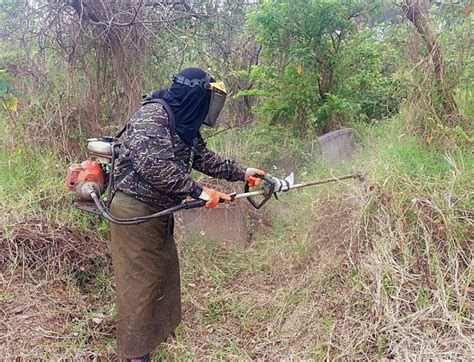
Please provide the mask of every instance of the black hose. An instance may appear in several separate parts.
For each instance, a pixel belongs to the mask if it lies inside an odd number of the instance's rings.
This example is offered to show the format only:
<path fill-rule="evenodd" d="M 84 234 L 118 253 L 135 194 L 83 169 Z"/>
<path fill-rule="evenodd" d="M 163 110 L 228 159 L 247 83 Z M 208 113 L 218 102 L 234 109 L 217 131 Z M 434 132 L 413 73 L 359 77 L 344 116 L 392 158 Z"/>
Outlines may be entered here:
<path fill-rule="evenodd" d="M 127 219 L 117 218 L 112 215 L 104 204 L 99 198 L 95 191 L 92 191 L 90 194 L 92 199 L 103 217 L 109 221 L 116 224 L 123 225 L 135 225 L 160 217 L 165 216 L 184 209 L 190 209 L 204 206 L 206 202 L 205 200 L 197 200 L 186 202 L 181 204 L 156 213 L 144 216 L 136 217 Z"/>

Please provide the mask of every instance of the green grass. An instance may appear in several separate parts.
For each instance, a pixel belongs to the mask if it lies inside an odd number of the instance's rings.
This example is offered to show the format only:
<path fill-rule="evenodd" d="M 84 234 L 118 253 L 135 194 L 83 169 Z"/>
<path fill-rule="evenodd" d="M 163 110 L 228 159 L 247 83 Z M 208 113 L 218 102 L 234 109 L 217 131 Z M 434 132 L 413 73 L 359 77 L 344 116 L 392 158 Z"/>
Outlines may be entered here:
<path fill-rule="evenodd" d="M 72 206 L 73 194 L 65 189 L 65 181 L 68 165 L 63 162 L 57 153 L 49 150 L 37 150 L 20 147 L 12 150 L 6 149 L 0 152 L 0 207 L 3 212 L 3 227 L 5 232 L 22 220 L 39 219 L 47 223 L 53 228 L 59 225 L 67 225 L 79 231 L 87 231 L 93 227 L 103 239 L 108 234 L 108 227 L 105 221 L 76 209 Z"/>

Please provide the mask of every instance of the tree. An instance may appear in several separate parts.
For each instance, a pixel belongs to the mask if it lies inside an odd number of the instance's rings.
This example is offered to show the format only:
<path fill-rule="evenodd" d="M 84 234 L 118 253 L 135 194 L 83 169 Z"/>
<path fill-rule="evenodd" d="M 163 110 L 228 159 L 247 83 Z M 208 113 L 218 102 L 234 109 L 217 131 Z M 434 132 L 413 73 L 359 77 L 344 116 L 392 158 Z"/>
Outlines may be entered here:
<path fill-rule="evenodd" d="M 425 44 L 428 52 L 428 56 L 432 59 L 433 65 L 433 74 L 436 79 L 437 91 L 440 97 L 442 104 L 441 110 L 444 116 L 444 120 L 452 126 L 461 117 L 459 112 L 446 76 L 446 71 L 444 59 L 435 33 L 426 15 L 428 4 L 426 0 L 405 0 L 401 7 L 402 13 L 408 20 L 412 22 Z"/>
<path fill-rule="evenodd" d="M 130 112 L 137 109 L 143 89 L 143 70 L 144 60 L 151 55 L 150 47 L 160 40 L 160 33 L 167 32 L 173 33 L 177 37 L 185 29 L 193 26 L 192 21 L 207 17 L 207 14 L 198 14 L 184 1 L 180 0 L 170 1 L 160 1 L 128 0 L 117 2 L 107 2 L 88 0 L 64 0 L 60 6 L 68 5 L 75 10 L 75 20 L 71 18 L 77 30 L 98 41 L 98 46 L 106 48 L 110 53 L 116 73 L 121 82 L 127 97 Z"/>
<path fill-rule="evenodd" d="M 249 15 L 249 26 L 256 31 L 258 41 L 263 47 L 262 58 L 266 63 L 251 70 L 250 75 L 254 83 L 251 90 L 240 93 L 244 95 L 256 95 L 264 98 L 263 105 L 260 110 L 268 115 L 272 122 L 279 121 L 289 123 L 302 134 L 315 127 L 323 133 L 342 125 L 349 119 L 362 112 L 368 112 L 366 117 L 370 119 L 376 114 L 383 115 L 384 111 L 364 109 L 363 104 L 373 88 L 390 82 L 381 80 L 380 58 L 377 47 L 380 43 L 374 29 L 369 28 L 370 21 L 367 15 L 377 12 L 380 2 L 300 0 L 273 0 L 265 2 Z M 359 56 L 357 47 L 362 47 L 364 57 Z M 360 60 L 360 62 L 349 62 L 350 57 Z M 379 103 L 376 108 L 391 108 Z M 359 33 L 366 34 L 355 41 Z M 366 93 L 357 90 L 359 84 Z M 348 92 L 350 86 L 352 93 Z"/>

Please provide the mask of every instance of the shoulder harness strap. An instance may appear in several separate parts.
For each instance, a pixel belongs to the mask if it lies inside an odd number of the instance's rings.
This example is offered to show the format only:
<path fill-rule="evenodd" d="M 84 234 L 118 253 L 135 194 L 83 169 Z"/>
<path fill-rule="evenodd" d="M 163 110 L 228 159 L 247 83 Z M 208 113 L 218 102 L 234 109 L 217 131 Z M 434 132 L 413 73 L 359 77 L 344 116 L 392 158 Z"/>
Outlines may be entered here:
<path fill-rule="evenodd" d="M 175 119 L 174 114 L 167 102 L 161 99 L 156 98 L 152 98 L 150 99 L 145 99 L 145 100 L 142 104 L 142 106 L 150 103 L 157 103 L 161 104 L 164 108 L 168 116 L 169 120 L 169 125 L 170 133 L 173 137 L 176 133 L 175 128 Z"/>
<path fill-rule="evenodd" d="M 157 103 L 161 104 L 164 108 L 168 116 L 169 120 L 169 125 L 170 133 L 173 137 L 176 133 L 175 126 L 175 119 L 174 114 L 167 102 L 161 99 L 153 98 L 148 98 L 150 99 L 146 99 L 142 102 L 141 106 L 151 103 Z M 115 134 L 115 138 L 120 138 L 127 128 L 128 124 L 128 122 L 124 124 L 124 126 Z"/>

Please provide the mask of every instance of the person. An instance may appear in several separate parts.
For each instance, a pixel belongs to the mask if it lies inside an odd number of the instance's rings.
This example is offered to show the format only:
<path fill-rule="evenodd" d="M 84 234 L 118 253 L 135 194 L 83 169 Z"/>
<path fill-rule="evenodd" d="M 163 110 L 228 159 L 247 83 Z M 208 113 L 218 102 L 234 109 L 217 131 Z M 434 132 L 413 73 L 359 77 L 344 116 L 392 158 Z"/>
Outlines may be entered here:
<path fill-rule="evenodd" d="M 260 183 L 264 171 L 256 168 L 246 168 L 232 160 L 224 158 L 208 149 L 199 131 L 202 125 L 213 127 L 224 104 L 226 92 L 223 82 L 216 82 L 214 78 L 200 68 L 186 68 L 173 78 L 171 87 L 153 93 L 133 115 L 127 124 L 122 144 L 114 171 L 115 182 L 114 193 L 110 208 L 113 215 L 120 218 L 129 218 L 151 214 L 179 204 L 187 197 L 206 200 L 206 208 L 214 208 L 221 200 L 230 201 L 229 195 L 201 185 L 193 180 L 190 173 L 194 169 L 213 177 L 233 181 L 247 181 L 251 187 Z M 118 357 L 145 361 L 150 359 L 150 353 L 171 334 L 181 321 L 180 278 L 178 257 L 173 235 L 173 216 L 166 216 L 137 225 L 123 225 L 111 224 L 111 249 L 116 285 L 118 321 L 116 328 Z"/>

